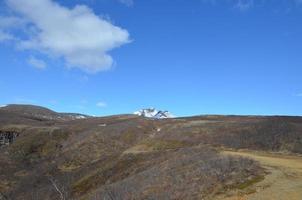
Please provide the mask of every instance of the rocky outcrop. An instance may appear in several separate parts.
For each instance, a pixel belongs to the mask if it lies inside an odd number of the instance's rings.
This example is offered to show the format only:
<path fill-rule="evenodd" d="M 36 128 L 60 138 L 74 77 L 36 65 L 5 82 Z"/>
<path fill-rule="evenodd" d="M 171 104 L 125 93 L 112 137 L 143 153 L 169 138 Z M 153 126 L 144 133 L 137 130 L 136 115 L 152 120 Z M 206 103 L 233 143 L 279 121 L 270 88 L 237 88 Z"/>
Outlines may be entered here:
<path fill-rule="evenodd" d="M 19 135 L 19 133 L 11 131 L 0 131 L 0 147 L 6 145 L 8 145 L 14 142 L 15 140 Z"/>
<path fill-rule="evenodd" d="M 4 195 L 0 193 L 0 200 L 7 200 L 7 199 Z"/>

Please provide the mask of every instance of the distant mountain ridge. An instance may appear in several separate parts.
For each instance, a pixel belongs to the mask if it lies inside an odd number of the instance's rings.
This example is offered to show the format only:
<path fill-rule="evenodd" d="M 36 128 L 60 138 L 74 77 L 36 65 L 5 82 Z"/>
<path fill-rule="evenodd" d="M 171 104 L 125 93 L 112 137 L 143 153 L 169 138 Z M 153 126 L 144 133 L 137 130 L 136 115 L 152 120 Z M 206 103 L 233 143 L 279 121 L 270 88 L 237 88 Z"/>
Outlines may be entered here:
<path fill-rule="evenodd" d="M 154 108 L 148 108 L 146 109 L 142 109 L 133 113 L 136 115 L 137 115 L 148 118 L 161 119 L 172 118 L 176 117 L 168 111 L 165 111 L 157 110 Z"/>
<path fill-rule="evenodd" d="M 67 120 L 80 119 L 89 118 L 90 116 L 82 114 L 74 113 L 59 113 L 44 107 L 32 105 L 14 104 L 10 104 L 8 105 L 4 105 L 0 106 L 0 111 L 5 111 L 7 112 L 32 118 L 36 118 L 48 120 Z"/>

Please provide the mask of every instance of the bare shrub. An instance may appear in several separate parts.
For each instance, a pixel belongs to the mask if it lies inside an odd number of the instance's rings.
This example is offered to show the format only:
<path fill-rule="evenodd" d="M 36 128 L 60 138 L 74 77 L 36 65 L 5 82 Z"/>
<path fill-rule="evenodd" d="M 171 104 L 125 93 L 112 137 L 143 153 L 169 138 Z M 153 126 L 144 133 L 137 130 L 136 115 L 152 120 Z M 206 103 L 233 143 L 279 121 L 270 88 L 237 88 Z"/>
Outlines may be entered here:
<path fill-rule="evenodd" d="M 105 186 L 98 191 L 95 195 L 90 198 L 92 200 L 99 200 L 104 199 L 109 200 L 148 199 L 196 199 L 210 195 L 231 185 L 245 180 L 249 177 L 254 175 L 259 169 L 253 161 L 246 159 L 228 156 L 223 156 L 213 150 L 204 147 L 202 148 L 185 148 L 175 152 L 171 153 L 170 158 L 161 164 L 154 166 L 142 172 L 129 177 L 121 181 Z"/>

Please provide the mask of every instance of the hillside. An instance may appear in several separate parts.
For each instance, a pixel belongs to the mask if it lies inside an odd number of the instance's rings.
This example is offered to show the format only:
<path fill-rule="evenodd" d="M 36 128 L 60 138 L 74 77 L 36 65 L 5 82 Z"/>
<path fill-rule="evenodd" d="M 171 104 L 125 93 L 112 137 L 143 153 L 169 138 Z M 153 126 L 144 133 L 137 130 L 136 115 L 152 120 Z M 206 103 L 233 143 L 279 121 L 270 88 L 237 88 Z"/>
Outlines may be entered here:
<path fill-rule="evenodd" d="M 16 137 L 9 144 L 1 146 L 0 159 L 0 171 L 0 199 L 27 199 L 31 200 L 40 199 L 72 199 L 77 200 L 120 199 L 213 199 L 232 190 L 240 190 L 262 181 L 267 174 L 267 170 L 259 163 L 251 159 L 220 153 L 223 149 L 243 149 L 300 155 L 302 151 L 302 117 L 218 116 L 202 116 L 156 120 L 133 115 L 122 115 L 103 117 L 91 117 L 77 120 L 54 117 L 31 117 L 35 116 L 62 116 L 53 111 L 38 107 L 12 107 L 0 108 L 0 135 L 9 135 L 15 133 Z"/>
<path fill-rule="evenodd" d="M 14 117 L 18 117 L 21 119 L 29 120 L 28 119 L 41 121 L 52 120 L 69 120 L 87 118 L 90 116 L 81 114 L 73 113 L 60 113 L 50 110 L 50 109 L 39 106 L 29 105 L 10 104 L 8 104 L 10 105 L 1 106 L 0 109 L 0 117 L 1 115 L 3 119 L 8 118 L 7 116 L 10 115 Z"/>

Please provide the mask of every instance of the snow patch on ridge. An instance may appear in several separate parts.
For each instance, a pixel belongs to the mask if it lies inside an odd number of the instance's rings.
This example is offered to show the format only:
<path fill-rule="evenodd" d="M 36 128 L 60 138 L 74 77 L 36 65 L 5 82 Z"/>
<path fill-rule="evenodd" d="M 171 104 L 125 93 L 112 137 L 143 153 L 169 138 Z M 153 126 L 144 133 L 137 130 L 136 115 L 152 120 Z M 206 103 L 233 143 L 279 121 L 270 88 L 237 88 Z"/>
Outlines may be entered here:
<path fill-rule="evenodd" d="M 146 109 L 142 109 L 138 111 L 134 112 L 134 114 L 140 116 L 148 118 L 161 119 L 172 118 L 176 117 L 169 112 L 167 111 L 156 110 L 155 108 L 148 108 Z"/>

